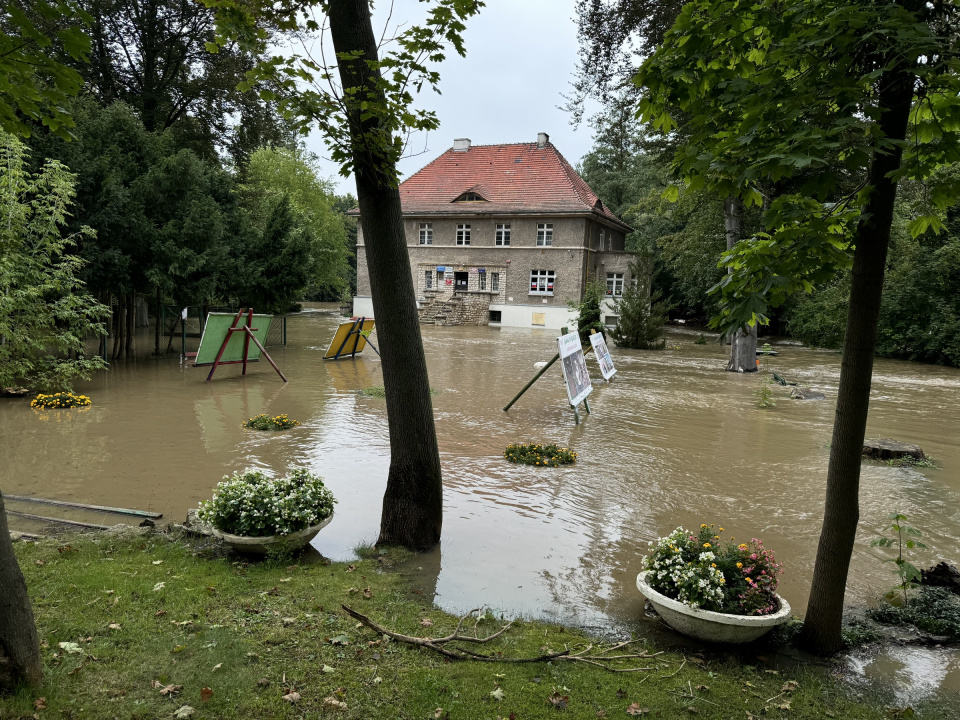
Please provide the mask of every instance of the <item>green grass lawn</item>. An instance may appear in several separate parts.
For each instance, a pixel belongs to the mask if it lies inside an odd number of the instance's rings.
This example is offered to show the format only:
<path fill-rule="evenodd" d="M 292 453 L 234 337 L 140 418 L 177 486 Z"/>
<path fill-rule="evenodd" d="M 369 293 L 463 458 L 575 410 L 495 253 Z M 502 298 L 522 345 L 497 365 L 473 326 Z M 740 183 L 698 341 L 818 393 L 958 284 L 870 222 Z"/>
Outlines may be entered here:
<path fill-rule="evenodd" d="M 530 664 L 451 662 L 430 651 L 383 639 L 345 614 L 339 606 L 344 602 L 398 633 L 438 637 L 452 631 L 458 619 L 429 606 L 390 565 L 401 558 L 400 550 L 370 556 L 353 564 L 299 564 L 287 558 L 248 563 L 197 550 L 191 542 L 157 534 L 131 538 L 103 536 L 17 544 L 17 553 L 29 587 L 43 649 L 46 676 L 39 691 L 0 699 L 0 718 L 113 718 L 139 720 L 181 717 L 205 718 L 255 720 L 320 717 L 437 720 L 630 717 L 775 718 L 882 718 L 887 713 L 851 699 L 817 666 L 787 672 L 720 659 L 668 653 L 628 664 L 645 670 L 622 674 L 571 661 Z M 471 648 L 512 658 L 586 646 L 591 641 L 580 633 L 554 625 L 520 621 L 494 643 Z M 496 631 L 502 623 L 491 618 L 478 623 L 481 635 Z M 634 644 L 623 651 L 656 653 L 656 648 Z"/>

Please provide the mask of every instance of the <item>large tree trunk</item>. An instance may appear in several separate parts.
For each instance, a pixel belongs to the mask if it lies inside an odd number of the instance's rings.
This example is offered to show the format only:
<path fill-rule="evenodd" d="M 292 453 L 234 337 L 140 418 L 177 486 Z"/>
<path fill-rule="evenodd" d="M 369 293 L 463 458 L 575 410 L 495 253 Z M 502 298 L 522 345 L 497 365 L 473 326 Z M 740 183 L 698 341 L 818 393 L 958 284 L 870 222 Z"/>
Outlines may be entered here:
<path fill-rule="evenodd" d="M 801 642 L 809 649 L 820 654 L 830 654 L 840 650 L 843 603 L 848 572 L 859 516 L 858 498 L 862 448 L 868 412 L 878 320 L 897 184 L 889 175 L 900 167 L 902 148 L 898 145 L 894 148 L 875 149 L 868 178 L 872 189 L 857 230 L 850 297 L 827 480 L 825 511 Z M 883 110 L 879 124 L 882 137 L 901 141 L 905 138 L 913 95 L 914 76 L 901 69 L 885 72 L 880 81 L 879 107 Z"/>
<path fill-rule="evenodd" d="M 756 372 L 757 326 L 753 325 L 747 332 L 739 329 L 732 337 L 728 337 L 731 347 L 730 356 L 726 370 L 732 372 Z M 724 199 L 724 216 L 727 251 L 731 250 L 742 237 L 742 202 L 739 197 L 731 195 Z"/>
<path fill-rule="evenodd" d="M 32 686 L 40 683 L 42 669 L 40 647 L 34 619 L 25 581 L 16 559 L 5 515 L 2 493 L 0 493 L 0 691 L 10 691 L 22 683 Z"/>
<path fill-rule="evenodd" d="M 389 131 L 380 127 L 376 117 L 362 118 L 359 109 L 350 109 L 351 142 L 361 219 L 381 354 L 391 450 L 391 459 L 383 506 L 378 544 L 396 544 L 419 550 L 429 549 L 440 540 L 442 517 L 442 480 L 431 398 L 405 234 L 390 142 Z M 368 0 L 332 0 L 328 14 L 335 51 L 340 55 L 339 71 L 345 94 L 353 92 L 376 103 L 383 98 L 376 88 L 380 73 L 366 63 L 377 60 L 377 47 L 371 24 Z M 342 60 L 344 53 L 361 52 L 359 61 Z"/>

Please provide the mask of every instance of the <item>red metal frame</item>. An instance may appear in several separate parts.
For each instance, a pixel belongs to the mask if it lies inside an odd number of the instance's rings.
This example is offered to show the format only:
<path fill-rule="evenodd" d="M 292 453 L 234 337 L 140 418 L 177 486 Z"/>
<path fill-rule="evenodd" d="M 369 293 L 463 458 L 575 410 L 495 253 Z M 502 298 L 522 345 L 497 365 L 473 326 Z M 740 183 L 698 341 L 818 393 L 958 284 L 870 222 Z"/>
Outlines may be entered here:
<path fill-rule="evenodd" d="M 242 375 L 246 374 L 248 361 L 249 345 L 251 339 L 257 346 L 261 352 L 284 382 L 288 381 L 262 345 L 253 334 L 258 328 L 252 328 L 253 308 L 247 308 L 246 325 L 238 325 L 245 311 L 241 307 L 228 331 L 206 380 L 210 382 L 216 369 L 219 365 L 234 364 L 243 364 Z M 236 361 L 220 361 L 234 332 L 244 332 L 244 346 L 243 359 Z"/>

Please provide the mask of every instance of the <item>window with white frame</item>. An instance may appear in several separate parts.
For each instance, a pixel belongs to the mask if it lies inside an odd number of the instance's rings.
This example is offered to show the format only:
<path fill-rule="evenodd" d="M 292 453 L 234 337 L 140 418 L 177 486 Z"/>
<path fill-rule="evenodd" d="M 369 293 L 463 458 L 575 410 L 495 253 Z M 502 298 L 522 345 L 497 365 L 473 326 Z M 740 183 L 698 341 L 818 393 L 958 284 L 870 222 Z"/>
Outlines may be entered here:
<path fill-rule="evenodd" d="M 424 245 L 433 244 L 433 232 L 432 223 L 419 223 L 419 244 Z"/>
<path fill-rule="evenodd" d="M 510 246 L 511 228 L 511 224 L 497 224 L 496 229 L 495 246 Z"/>
<path fill-rule="evenodd" d="M 530 278 L 530 295 L 554 295 L 555 271 L 551 270 L 532 270 Z"/>
<path fill-rule="evenodd" d="M 492 292 L 499 292 L 500 272 L 492 272 L 491 275 L 491 279 L 490 283 Z"/>
<path fill-rule="evenodd" d="M 548 223 L 540 223 L 537 227 L 537 246 L 552 246 L 553 234 L 553 225 Z"/>
<path fill-rule="evenodd" d="M 486 273 L 482 270 L 478 275 L 478 286 L 480 291 L 485 291 L 487 286 L 486 277 Z"/>
<path fill-rule="evenodd" d="M 471 230 L 469 224 L 457 224 L 456 245 L 470 245 L 470 234 Z"/>
<path fill-rule="evenodd" d="M 425 289 L 427 290 L 431 290 L 433 286 L 433 271 L 431 270 L 424 271 Z"/>
<path fill-rule="evenodd" d="M 606 273 L 606 280 L 607 285 L 606 296 L 619 297 L 623 295 L 623 280 L 624 278 L 623 273 Z"/>

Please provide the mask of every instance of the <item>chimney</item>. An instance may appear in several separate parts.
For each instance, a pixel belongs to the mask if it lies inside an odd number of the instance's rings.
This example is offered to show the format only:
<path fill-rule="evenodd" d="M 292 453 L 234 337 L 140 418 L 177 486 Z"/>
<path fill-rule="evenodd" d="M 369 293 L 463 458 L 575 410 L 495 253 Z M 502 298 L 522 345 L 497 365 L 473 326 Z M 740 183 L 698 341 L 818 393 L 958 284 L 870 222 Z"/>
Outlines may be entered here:
<path fill-rule="evenodd" d="M 549 135 L 544 132 L 539 132 L 537 139 L 537 148 L 543 148 L 549 141 Z"/>
<path fill-rule="evenodd" d="M 464 152 L 468 151 L 471 145 L 471 140 L 468 138 L 459 138 L 454 140 L 453 151 L 460 152 Z"/>

